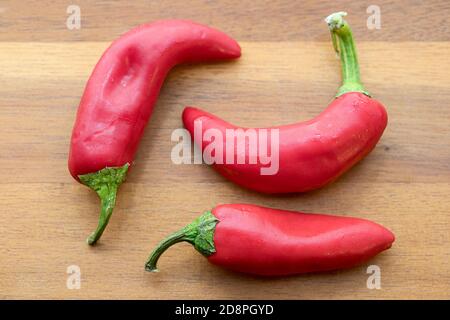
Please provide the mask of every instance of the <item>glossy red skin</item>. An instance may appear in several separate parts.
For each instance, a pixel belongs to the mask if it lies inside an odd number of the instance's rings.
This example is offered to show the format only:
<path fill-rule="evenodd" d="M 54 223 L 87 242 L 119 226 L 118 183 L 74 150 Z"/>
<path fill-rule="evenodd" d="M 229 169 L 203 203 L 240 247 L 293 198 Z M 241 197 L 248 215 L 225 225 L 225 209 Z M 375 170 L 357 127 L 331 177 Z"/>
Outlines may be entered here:
<path fill-rule="evenodd" d="M 268 165 L 261 165 L 259 158 L 256 164 L 225 164 L 225 151 L 223 164 L 212 164 L 216 170 L 231 181 L 250 189 L 266 193 L 280 193 L 303 192 L 319 188 L 331 182 L 341 175 L 368 154 L 375 146 L 379 140 L 387 124 L 387 114 L 385 108 L 377 101 L 359 92 L 351 92 L 342 95 L 334 100 L 321 114 L 311 120 L 294 124 L 271 128 L 279 128 L 279 172 L 274 175 L 260 175 L 260 168 Z M 201 121 L 203 131 L 214 128 L 220 130 L 225 138 L 225 130 L 239 128 L 211 114 L 196 108 L 186 107 L 182 115 L 184 126 L 194 138 L 194 121 Z M 202 151 L 211 142 L 197 139 L 196 144 L 202 147 Z M 248 142 L 245 151 L 248 155 Z M 268 138 L 268 145 L 271 145 Z"/>
<path fill-rule="evenodd" d="M 297 212 L 273 209 L 253 205 L 241 204 L 228 204 L 215 207 L 212 212 L 219 221 L 216 227 L 214 235 L 215 253 L 208 257 L 209 262 L 234 271 L 263 276 L 278 276 L 327 271 L 348 268 L 362 263 L 386 249 L 390 248 L 395 239 L 393 233 L 380 225 L 364 219 L 317 214 L 309 214 Z"/>
<path fill-rule="evenodd" d="M 79 175 L 96 172 L 106 167 L 122 166 L 127 163 L 131 164 L 145 127 L 151 115 L 161 87 L 169 70 L 176 64 L 238 58 L 240 54 L 240 48 L 236 41 L 220 31 L 193 22 L 181 20 L 164 20 L 150 24 L 142 25 L 128 32 L 112 43 L 98 62 L 90 77 L 82 97 L 72 135 L 69 158 L 69 171 L 76 180 Z"/>

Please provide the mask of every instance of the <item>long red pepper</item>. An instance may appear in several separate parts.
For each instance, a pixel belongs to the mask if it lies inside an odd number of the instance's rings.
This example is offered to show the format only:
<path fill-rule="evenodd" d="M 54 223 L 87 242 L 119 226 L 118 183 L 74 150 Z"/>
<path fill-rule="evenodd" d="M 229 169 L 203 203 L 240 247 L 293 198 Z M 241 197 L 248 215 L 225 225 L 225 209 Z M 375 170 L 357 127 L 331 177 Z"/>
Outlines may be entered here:
<path fill-rule="evenodd" d="M 101 200 L 102 209 L 97 229 L 88 239 L 88 244 L 94 244 L 101 236 L 109 220 L 115 204 L 117 188 L 124 181 L 128 169 L 132 162 L 145 127 L 150 117 L 161 87 L 168 72 L 172 67 L 178 64 L 224 59 L 232 59 L 240 57 L 240 48 L 236 41 L 219 31 L 193 22 L 180 20 L 166 20 L 140 26 L 130 31 L 112 43 L 100 59 L 90 77 L 82 97 L 72 135 L 69 159 L 69 170 L 73 177 L 97 192 Z"/>
<path fill-rule="evenodd" d="M 184 241 L 189 242 L 212 263 L 234 271 L 263 276 L 277 276 L 326 271 L 352 267 L 365 261 L 391 246 L 395 238 L 389 230 L 371 221 L 355 218 L 316 214 L 311 214 L 273 209 L 247 204 L 230 204 L 218 206 L 211 211 L 206 212 L 192 223 L 161 242 L 151 254 L 146 264 L 146 271 L 157 271 L 156 264 L 162 253 L 173 244 Z"/>
<path fill-rule="evenodd" d="M 260 192 L 275 193 L 303 192 L 319 188 L 329 183 L 337 178 L 368 154 L 377 144 L 387 124 L 387 116 L 385 108 L 365 91 L 361 83 L 356 51 L 350 27 L 342 17 L 346 14 L 341 12 L 330 15 L 326 20 L 330 30 L 335 48 L 340 54 L 342 68 L 343 84 L 339 89 L 337 97 L 320 115 L 309 121 L 277 127 L 255 129 L 259 139 L 266 139 L 269 147 L 279 142 L 279 170 L 274 174 L 261 174 L 263 168 L 268 166 L 257 153 L 255 163 L 239 163 L 235 160 L 230 163 L 226 158 L 235 159 L 243 153 L 238 150 L 235 142 L 232 157 L 224 152 L 220 163 L 214 163 L 213 167 L 226 178 L 240 185 Z M 212 129 L 221 131 L 224 146 L 230 141 L 226 141 L 226 130 L 247 129 L 239 128 L 215 116 L 197 108 L 187 107 L 182 116 L 184 125 L 203 151 L 211 143 L 205 133 Z M 268 130 L 279 129 L 279 141 L 270 141 L 269 136 L 260 134 L 261 130 Z M 202 135 L 194 135 L 195 124 L 201 125 Z M 251 153 L 248 141 L 244 151 L 247 156 Z"/>

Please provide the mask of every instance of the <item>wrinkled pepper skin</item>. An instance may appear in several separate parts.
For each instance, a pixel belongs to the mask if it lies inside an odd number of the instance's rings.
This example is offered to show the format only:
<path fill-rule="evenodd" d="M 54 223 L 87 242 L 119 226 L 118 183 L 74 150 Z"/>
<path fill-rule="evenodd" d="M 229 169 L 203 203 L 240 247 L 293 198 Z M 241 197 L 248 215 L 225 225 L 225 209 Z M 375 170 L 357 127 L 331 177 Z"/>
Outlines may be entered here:
<path fill-rule="evenodd" d="M 95 244 L 101 236 L 108 222 L 113 210 L 119 185 L 125 180 L 128 169 L 132 163 L 145 127 L 151 115 L 165 77 L 171 68 L 180 63 L 190 63 L 239 58 L 241 50 L 236 41 L 220 31 L 193 22 L 181 20 L 166 20 L 140 26 L 128 32 L 112 43 L 96 65 L 88 81 L 79 106 L 71 140 L 68 164 L 70 173 L 75 179 L 96 191 L 100 198 L 102 209 L 97 229 L 86 241 L 91 245 Z"/>
<path fill-rule="evenodd" d="M 279 129 L 279 168 L 277 173 L 273 175 L 261 175 L 261 168 L 265 167 L 257 154 L 257 164 L 248 164 L 226 163 L 225 155 L 221 164 L 213 164 L 214 168 L 222 175 L 237 184 L 256 191 L 266 193 L 280 193 L 305 192 L 322 187 L 336 179 L 367 155 L 376 145 L 382 135 L 387 123 L 387 114 L 385 108 L 377 101 L 362 93 L 356 92 L 350 92 L 342 95 L 334 100 L 322 113 L 312 120 L 284 126 L 267 128 L 266 129 Z M 225 145 L 226 129 L 237 129 L 238 127 L 198 108 L 188 107 L 184 110 L 182 118 L 185 127 L 194 138 L 194 122 L 199 121 L 202 127 L 202 136 L 197 135 L 195 143 L 204 150 L 210 142 L 204 139 L 206 130 L 215 129 L 221 131 Z M 245 154 L 249 155 L 249 146 L 247 142 Z M 238 157 L 236 143 L 234 158 Z M 267 145 L 271 146 L 272 141 L 268 138 Z"/>
<path fill-rule="evenodd" d="M 380 225 L 364 219 L 318 214 L 312 214 L 274 209 L 248 204 L 228 204 L 215 207 L 211 212 L 207 212 L 191 224 L 161 243 L 153 252 L 146 265 L 146 271 L 157 271 L 156 263 L 161 253 L 176 242 L 185 241 L 192 243 L 199 252 L 206 256 L 211 263 L 233 271 L 262 276 L 279 276 L 328 271 L 349 268 L 364 262 L 390 247 L 395 239 L 393 233 Z"/>
<path fill-rule="evenodd" d="M 236 41 L 220 31 L 190 21 L 176 20 L 167 20 L 139 26 L 125 34 L 111 44 L 100 59 L 90 77 L 82 97 L 72 135 L 69 159 L 69 171 L 77 181 L 79 175 L 96 172 L 106 167 L 119 167 L 127 163 L 131 164 L 145 127 L 151 115 L 161 87 L 169 70 L 176 64 L 239 58 L 240 48 Z"/>

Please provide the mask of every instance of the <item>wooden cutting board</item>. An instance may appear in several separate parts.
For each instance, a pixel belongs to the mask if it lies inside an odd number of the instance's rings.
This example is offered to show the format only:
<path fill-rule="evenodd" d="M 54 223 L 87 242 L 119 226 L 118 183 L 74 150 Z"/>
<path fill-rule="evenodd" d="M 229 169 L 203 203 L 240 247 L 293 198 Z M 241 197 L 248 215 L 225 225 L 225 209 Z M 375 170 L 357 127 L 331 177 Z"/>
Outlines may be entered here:
<path fill-rule="evenodd" d="M 67 30 L 67 1 L 1 1 L 0 8 L 0 198 L 2 222 L 0 226 L 0 298 L 135 298 L 142 299 L 205 298 L 285 299 L 450 298 L 450 60 L 449 1 L 377 1 L 381 11 L 381 29 L 369 30 L 366 26 L 368 1 L 230 1 L 135 1 L 76 1 L 81 10 L 81 30 Z M 311 118 L 323 110 L 332 99 L 340 81 L 339 62 L 332 49 L 324 17 L 338 10 L 346 10 L 356 38 L 363 80 L 368 90 L 388 108 L 389 125 L 376 149 L 364 160 L 332 185 L 311 193 L 285 196 L 268 196 L 245 190 L 227 181 L 206 165 L 174 165 L 169 154 L 176 143 L 171 141 L 172 130 L 182 127 L 181 113 L 185 105 L 199 106 L 233 123 L 247 127 L 286 124 Z M 71 130 L 80 98 L 92 68 L 111 41 L 135 25 L 162 18 L 185 18 L 212 25 L 228 33 L 240 42 L 244 56 L 237 62 L 176 67 L 168 77 L 140 147 L 134 168 L 119 193 L 116 210 L 98 247 L 89 247 L 84 241 L 97 224 L 99 203 L 95 194 L 72 179 L 67 170 L 67 160 Z M 179 244 L 168 251 L 160 261 L 160 274 L 144 272 L 144 263 L 153 246 L 167 234 L 180 228 L 204 211 L 218 204 L 244 202 L 285 209 L 354 216 L 373 220 L 391 229 L 398 237 L 393 247 L 365 264 L 347 271 L 274 279 L 263 279 L 231 273 L 211 265 L 187 244 Z M 377 265 L 381 271 L 381 289 L 367 289 L 367 267 Z M 81 269 L 80 289 L 67 289 L 68 268 L 74 265 Z"/>

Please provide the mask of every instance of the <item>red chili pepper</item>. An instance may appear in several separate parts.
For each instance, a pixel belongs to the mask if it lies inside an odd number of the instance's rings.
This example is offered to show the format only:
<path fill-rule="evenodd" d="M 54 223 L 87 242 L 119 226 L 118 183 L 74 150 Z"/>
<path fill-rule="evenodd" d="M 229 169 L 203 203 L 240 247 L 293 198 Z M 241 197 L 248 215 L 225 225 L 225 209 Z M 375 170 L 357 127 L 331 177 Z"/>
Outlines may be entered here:
<path fill-rule="evenodd" d="M 88 238 L 88 243 L 93 244 L 99 239 L 107 224 L 115 204 L 117 188 L 124 181 L 128 168 L 132 162 L 144 129 L 150 117 L 161 87 L 168 71 L 174 66 L 181 63 L 189 63 L 213 60 L 239 58 L 240 48 L 236 41 L 219 31 L 193 22 L 178 20 L 166 20 L 140 26 L 130 31 L 112 43 L 100 59 L 90 77 L 82 97 L 72 135 L 69 159 L 69 169 L 72 176 L 98 193 L 102 203 L 102 209 L 99 224 L 96 231 Z"/>
<path fill-rule="evenodd" d="M 263 276 L 277 276 L 326 271 L 352 267 L 365 261 L 392 246 L 395 238 L 390 231 L 371 221 L 355 218 L 316 214 L 312 214 L 272 209 L 248 204 L 229 204 L 219 206 L 205 213 L 188 226 L 170 236 L 156 247 L 146 264 L 146 271 L 157 271 L 156 264 L 162 253 L 173 244 L 183 241 L 189 242 L 212 263 L 234 271 Z"/>
<path fill-rule="evenodd" d="M 219 157 L 220 163 L 214 163 L 213 167 L 225 177 L 240 185 L 260 192 L 275 193 L 303 192 L 322 187 L 337 178 L 368 154 L 377 144 L 387 124 L 387 115 L 384 106 L 370 97 L 361 84 L 356 52 L 350 27 L 343 19 L 344 13 L 334 13 L 326 19 L 330 29 L 335 50 L 339 42 L 339 49 L 342 66 L 343 82 L 334 101 L 320 115 L 309 121 L 278 127 L 256 129 L 256 136 L 267 141 L 267 145 L 273 150 L 274 143 L 279 143 L 278 170 L 275 174 L 262 174 L 262 168 L 267 168 L 267 163 L 262 160 L 259 151 L 252 165 L 248 159 L 245 164 L 236 163 L 236 158 L 243 155 L 249 158 L 251 141 L 247 140 L 243 151 L 237 151 L 237 142 L 230 149 L 231 156 L 224 151 L 223 158 Z M 238 127 L 226 122 L 219 118 L 199 109 L 187 107 L 182 116 L 184 125 L 194 138 L 195 142 L 204 150 L 210 143 L 206 131 L 218 130 L 223 138 L 223 146 L 230 142 L 225 140 L 226 130 L 247 129 Z M 278 129 L 279 141 L 271 141 L 267 135 L 262 135 L 261 130 L 268 131 Z M 195 123 L 200 124 L 202 129 L 201 135 L 194 135 Z"/>

